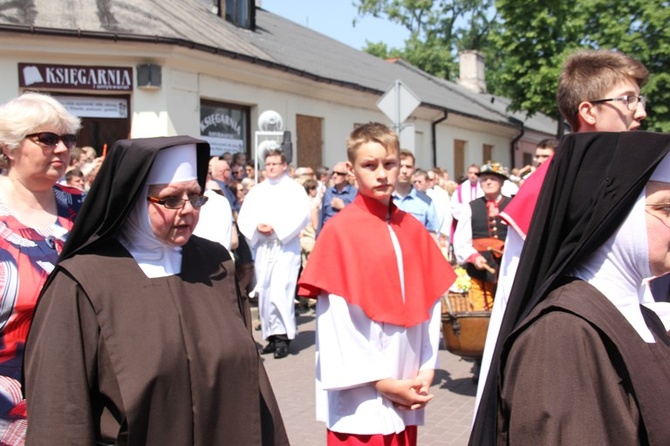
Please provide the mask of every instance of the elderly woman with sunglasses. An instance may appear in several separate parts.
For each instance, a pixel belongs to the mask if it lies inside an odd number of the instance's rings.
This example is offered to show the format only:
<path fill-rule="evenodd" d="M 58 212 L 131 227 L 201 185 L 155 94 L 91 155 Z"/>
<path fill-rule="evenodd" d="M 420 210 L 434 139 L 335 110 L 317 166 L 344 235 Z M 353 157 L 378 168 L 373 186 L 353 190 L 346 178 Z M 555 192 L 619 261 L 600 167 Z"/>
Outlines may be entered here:
<path fill-rule="evenodd" d="M 48 275 L 55 265 L 61 248 L 81 204 L 81 191 L 57 184 L 68 166 L 69 152 L 76 144 L 76 134 L 81 122 L 52 97 L 37 93 L 26 93 L 0 106 L 0 164 L 4 170 L 4 175 L 0 176 L 0 278 L 0 382 L 0 444 L 22 444 L 25 436 L 25 407 L 19 382 L 21 378 L 24 346 L 39 293 Z"/>
<path fill-rule="evenodd" d="M 235 266 L 228 251 L 220 244 L 192 235 L 207 197 L 203 196 L 209 156 L 208 143 L 185 136 L 117 141 L 108 152 L 57 265 L 40 298 L 26 348 L 25 377 L 28 418 L 27 443 L 36 445 L 53 444 L 82 445 L 105 444 L 144 445 L 284 445 L 288 443 L 276 402 L 252 336 L 245 323 L 241 299 L 236 289 Z"/>

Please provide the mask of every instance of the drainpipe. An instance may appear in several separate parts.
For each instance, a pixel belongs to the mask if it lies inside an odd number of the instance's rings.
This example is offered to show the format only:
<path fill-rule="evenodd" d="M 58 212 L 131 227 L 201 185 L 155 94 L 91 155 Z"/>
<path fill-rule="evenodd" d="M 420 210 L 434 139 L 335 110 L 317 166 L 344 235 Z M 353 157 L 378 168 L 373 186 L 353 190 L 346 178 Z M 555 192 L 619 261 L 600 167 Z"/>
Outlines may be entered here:
<path fill-rule="evenodd" d="M 515 157 L 516 145 L 521 138 L 522 138 L 525 133 L 525 128 L 523 122 L 517 119 L 512 117 L 508 117 L 508 121 L 515 125 L 519 130 L 518 135 L 511 141 L 510 146 L 510 151 L 511 163 L 510 170 L 515 168 Z"/>
<path fill-rule="evenodd" d="M 436 133 L 436 129 L 437 125 L 447 119 L 448 115 L 448 110 L 443 110 L 444 116 L 439 119 L 431 123 L 432 141 L 432 163 L 433 167 L 437 167 L 437 148 Z"/>

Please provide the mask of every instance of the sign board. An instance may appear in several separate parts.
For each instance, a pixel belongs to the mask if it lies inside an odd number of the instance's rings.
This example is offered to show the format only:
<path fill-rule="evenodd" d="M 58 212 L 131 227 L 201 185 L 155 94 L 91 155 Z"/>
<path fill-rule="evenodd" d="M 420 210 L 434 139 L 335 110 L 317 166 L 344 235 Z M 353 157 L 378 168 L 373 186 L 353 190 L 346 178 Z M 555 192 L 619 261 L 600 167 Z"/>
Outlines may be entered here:
<path fill-rule="evenodd" d="M 402 124 L 421 103 L 421 100 L 406 86 L 400 80 L 396 80 L 393 85 L 380 99 L 377 103 L 377 107 L 395 124 L 396 129 L 400 129 Z"/>
<path fill-rule="evenodd" d="M 219 156 L 227 152 L 231 153 L 246 152 L 246 143 L 245 139 L 248 119 L 248 113 L 244 110 L 230 107 L 225 104 L 212 103 L 208 101 L 206 102 L 201 102 L 200 113 L 200 137 L 210 143 L 211 153 L 212 156 Z"/>
<path fill-rule="evenodd" d="M 62 96 L 54 96 L 69 112 L 78 117 L 83 118 L 120 118 L 124 119 L 128 118 L 128 102 L 126 98 L 100 97 L 84 97 Z"/>
<path fill-rule="evenodd" d="M 237 139 L 213 137 L 205 136 L 201 136 L 201 139 L 206 140 L 210 145 L 210 156 L 220 156 L 226 153 L 235 153 L 244 151 L 244 141 Z"/>
<path fill-rule="evenodd" d="M 20 87 L 52 89 L 87 90 L 132 91 L 133 87 L 131 67 L 89 66 L 38 64 L 18 63 Z"/>

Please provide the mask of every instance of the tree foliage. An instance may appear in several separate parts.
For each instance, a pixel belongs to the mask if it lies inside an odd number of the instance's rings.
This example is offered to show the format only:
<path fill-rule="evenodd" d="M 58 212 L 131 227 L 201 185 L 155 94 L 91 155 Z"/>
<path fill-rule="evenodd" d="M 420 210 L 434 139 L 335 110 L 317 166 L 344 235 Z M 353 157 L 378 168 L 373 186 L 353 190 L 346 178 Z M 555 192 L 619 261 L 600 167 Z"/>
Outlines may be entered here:
<path fill-rule="evenodd" d="M 493 0 L 453 0 L 449 1 L 417 0 L 359 0 L 354 3 L 361 17 L 368 15 L 389 20 L 401 25 L 409 31 L 410 35 L 403 48 L 387 48 L 379 43 L 368 42 L 365 51 L 380 57 L 401 57 L 413 65 L 427 72 L 446 79 L 453 79 L 458 75 L 457 52 L 464 49 L 482 49 L 491 28 L 495 23 L 495 14 L 491 17 Z"/>
<path fill-rule="evenodd" d="M 513 108 L 555 116 L 557 112 L 555 94 L 560 67 L 567 55 L 579 48 L 603 48 L 617 50 L 635 57 L 647 66 L 650 72 L 650 81 L 642 90 L 650 99 L 647 107 L 648 117 L 642 125 L 648 129 L 659 131 L 670 131 L 670 89 L 670 41 L 667 37 L 667 30 L 670 25 L 670 2 L 654 0 L 555 0 L 551 2 L 543 0 L 528 0 L 522 3 L 514 0 L 497 0 L 496 6 L 502 22 L 498 30 L 490 35 L 490 41 L 500 55 L 501 66 L 493 69 L 499 70 L 499 82 L 496 86 L 497 93 L 513 98 Z"/>
<path fill-rule="evenodd" d="M 556 89 L 560 68 L 567 55 L 580 48 L 603 48 L 619 50 L 636 58 L 646 65 L 650 72 L 650 81 L 642 90 L 649 98 L 644 126 L 650 130 L 670 132 L 670 40 L 667 36 L 670 28 L 670 0 L 496 0 L 466 0 L 357 0 L 359 16 L 369 15 L 385 18 L 401 25 L 411 32 L 404 48 L 388 48 L 381 43 L 368 43 L 366 51 L 381 57 L 400 57 L 429 73 L 451 80 L 457 77 L 457 54 L 460 50 L 475 49 L 485 54 L 488 91 L 512 99 L 512 109 L 558 117 Z"/>
<path fill-rule="evenodd" d="M 562 0 L 549 1 L 535 0 L 520 2 L 513 0 L 497 0 L 496 5 L 500 15 L 504 21 L 500 29 L 489 36 L 490 42 L 496 53 L 496 65 L 487 64 L 487 68 L 497 71 L 497 82 L 493 85 L 494 93 L 506 96 L 513 100 L 512 109 L 527 111 L 531 114 L 541 112 L 549 116 L 558 117 L 558 111 L 556 101 L 556 87 L 562 61 L 566 55 L 574 50 L 580 37 L 579 26 L 575 26 L 575 5 Z"/>
<path fill-rule="evenodd" d="M 642 125 L 649 130 L 669 132 L 670 126 L 670 41 L 667 34 L 670 27 L 670 1 L 648 0 L 618 0 L 612 1 L 594 0 L 585 13 L 585 25 L 589 32 L 583 43 L 595 47 L 613 48 L 630 55 L 641 61 L 650 70 L 650 81 L 642 90 L 649 98 L 647 109 L 648 117 Z M 607 11 L 607 14 L 597 14 L 596 11 Z"/>

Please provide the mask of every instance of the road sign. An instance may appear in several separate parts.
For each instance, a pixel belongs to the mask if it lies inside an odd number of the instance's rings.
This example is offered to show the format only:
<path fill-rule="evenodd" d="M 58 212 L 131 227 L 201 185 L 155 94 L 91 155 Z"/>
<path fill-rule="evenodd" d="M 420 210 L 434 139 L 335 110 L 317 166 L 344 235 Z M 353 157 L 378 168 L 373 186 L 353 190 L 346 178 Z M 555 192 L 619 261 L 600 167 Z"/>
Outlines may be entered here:
<path fill-rule="evenodd" d="M 395 124 L 396 129 L 400 129 L 402 124 L 420 104 L 421 100 L 406 86 L 400 80 L 396 80 L 393 85 L 380 99 L 377 103 L 377 107 Z"/>

